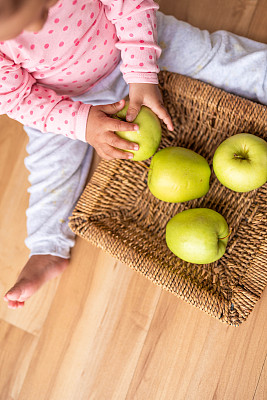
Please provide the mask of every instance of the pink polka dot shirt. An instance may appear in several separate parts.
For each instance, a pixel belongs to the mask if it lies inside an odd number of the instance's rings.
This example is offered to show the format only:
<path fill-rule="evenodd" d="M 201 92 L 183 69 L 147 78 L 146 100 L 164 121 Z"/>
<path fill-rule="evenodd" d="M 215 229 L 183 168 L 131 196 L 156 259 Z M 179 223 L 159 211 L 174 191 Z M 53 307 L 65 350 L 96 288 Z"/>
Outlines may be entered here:
<path fill-rule="evenodd" d="M 85 141 L 86 124 L 90 105 L 77 101 L 73 101 L 71 97 L 85 93 L 103 78 L 110 74 L 122 59 L 121 69 L 126 83 L 158 83 L 157 74 L 159 70 L 157 63 L 161 50 L 157 44 L 156 21 L 155 11 L 159 6 L 152 0 L 61 0 L 50 9 L 48 19 L 40 32 L 30 32 L 24 31 L 14 39 L 0 42 L 0 114 L 7 114 L 15 120 L 44 132 L 60 133 L 68 137 Z"/>

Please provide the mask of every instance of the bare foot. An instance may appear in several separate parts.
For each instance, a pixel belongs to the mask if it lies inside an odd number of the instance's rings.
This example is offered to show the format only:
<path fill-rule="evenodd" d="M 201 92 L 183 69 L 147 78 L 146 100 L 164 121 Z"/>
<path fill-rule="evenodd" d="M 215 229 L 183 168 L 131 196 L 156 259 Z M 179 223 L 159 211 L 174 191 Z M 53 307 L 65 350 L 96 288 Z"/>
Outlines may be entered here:
<path fill-rule="evenodd" d="M 23 307 L 25 301 L 29 298 L 45 283 L 61 274 L 68 264 L 70 260 L 59 257 L 50 255 L 32 255 L 28 261 L 21 272 L 15 285 L 8 291 L 4 297 L 4 300 L 8 303 L 8 307 L 14 309 L 18 308 Z"/>

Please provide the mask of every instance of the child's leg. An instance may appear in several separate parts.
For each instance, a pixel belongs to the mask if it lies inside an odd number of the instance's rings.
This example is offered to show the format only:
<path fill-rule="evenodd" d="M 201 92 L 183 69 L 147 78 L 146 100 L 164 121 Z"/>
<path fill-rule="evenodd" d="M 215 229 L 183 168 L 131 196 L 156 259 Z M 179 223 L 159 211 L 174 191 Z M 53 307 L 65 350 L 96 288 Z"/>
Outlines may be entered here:
<path fill-rule="evenodd" d="M 178 20 L 172 16 L 167 16 L 160 12 L 157 12 L 158 38 L 158 42 L 162 49 L 162 53 L 159 62 L 160 69 L 183 74 L 206 82 L 230 92 L 234 93 L 253 100 L 257 100 L 264 104 L 267 104 L 267 45 L 253 41 L 243 37 L 224 31 L 218 31 L 211 34 L 207 31 L 193 27 L 187 23 Z"/>
<path fill-rule="evenodd" d="M 49 254 L 65 258 L 70 258 L 70 248 L 74 246 L 75 236 L 68 226 L 68 219 L 84 187 L 90 166 L 93 152 L 92 147 L 87 144 L 77 140 L 68 139 L 62 135 L 58 135 L 50 133 L 43 133 L 30 127 L 25 127 L 29 140 L 27 147 L 28 156 L 25 160 L 25 164 L 30 173 L 29 180 L 31 185 L 28 190 L 30 194 L 29 207 L 26 212 L 27 218 L 27 226 L 28 236 L 25 243 L 31 251 L 30 255 L 43 254 Z"/>
<path fill-rule="evenodd" d="M 26 212 L 28 237 L 25 242 L 30 251 L 30 257 L 20 274 L 16 283 L 8 292 L 5 297 L 9 307 L 14 308 L 23 306 L 24 302 L 38 290 L 44 283 L 60 274 L 68 264 L 68 259 L 70 255 L 70 249 L 74 246 L 75 236 L 68 226 L 68 219 L 85 185 L 92 158 L 93 150 L 87 143 L 72 140 L 60 135 L 45 133 L 25 126 L 30 141 L 27 146 L 28 156 L 25 160 L 25 164 L 30 173 L 29 179 L 31 186 L 28 190 L 30 194 L 29 207 Z"/>

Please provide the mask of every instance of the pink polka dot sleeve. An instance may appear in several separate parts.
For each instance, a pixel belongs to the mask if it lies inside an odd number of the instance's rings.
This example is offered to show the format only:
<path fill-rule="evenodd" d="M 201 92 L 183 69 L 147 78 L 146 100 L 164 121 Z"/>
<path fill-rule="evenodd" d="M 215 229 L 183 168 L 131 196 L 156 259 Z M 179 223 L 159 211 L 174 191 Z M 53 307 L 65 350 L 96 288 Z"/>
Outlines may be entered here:
<path fill-rule="evenodd" d="M 149 83 L 158 84 L 158 75 L 159 69 L 157 61 L 161 53 L 161 49 L 157 44 L 156 10 L 160 7 L 152 0 L 100 0 L 106 7 L 106 13 L 107 17 L 115 26 L 119 40 L 116 44 L 116 47 L 121 50 L 121 55 L 123 62 L 121 68 L 124 78 L 127 83 Z"/>
<path fill-rule="evenodd" d="M 73 101 L 67 96 L 56 94 L 54 90 L 50 89 L 38 84 L 34 78 L 29 72 L 0 52 L 0 114 L 6 114 L 25 125 L 35 128 L 43 132 L 50 132 L 64 135 L 70 138 L 85 141 L 86 124 L 90 106 L 77 101 Z"/>

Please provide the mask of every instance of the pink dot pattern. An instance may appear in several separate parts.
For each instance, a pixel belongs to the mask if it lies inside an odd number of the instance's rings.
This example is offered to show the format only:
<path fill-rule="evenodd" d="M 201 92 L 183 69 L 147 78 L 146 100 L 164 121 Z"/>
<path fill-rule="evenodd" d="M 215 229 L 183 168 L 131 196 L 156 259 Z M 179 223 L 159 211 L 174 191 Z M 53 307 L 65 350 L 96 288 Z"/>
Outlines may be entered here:
<path fill-rule="evenodd" d="M 72 0 L 63 2 L 59 1 L 50 11 L 48 20 L 40 32 L 30 32 L 24 31 L 17 37 L 7 42 L 0 42 L 0 113 L 5 113 L 26 125 L 32 126 L 43 132 L 49 132 L 60 133 L 71 138 L 85 141 L 85 130 L 90 105 L 73 100 L 72 97 L 84 93 L 100 80 L 112 72 L 122 58 L 121 70 L 127 83 L 138 82 L 158 83 L 157 74 L 159 70 L 157 63 L 161 50 L 157 44 L 156 21 L 155 11 L 159 6 L 152 0 Z"/>

